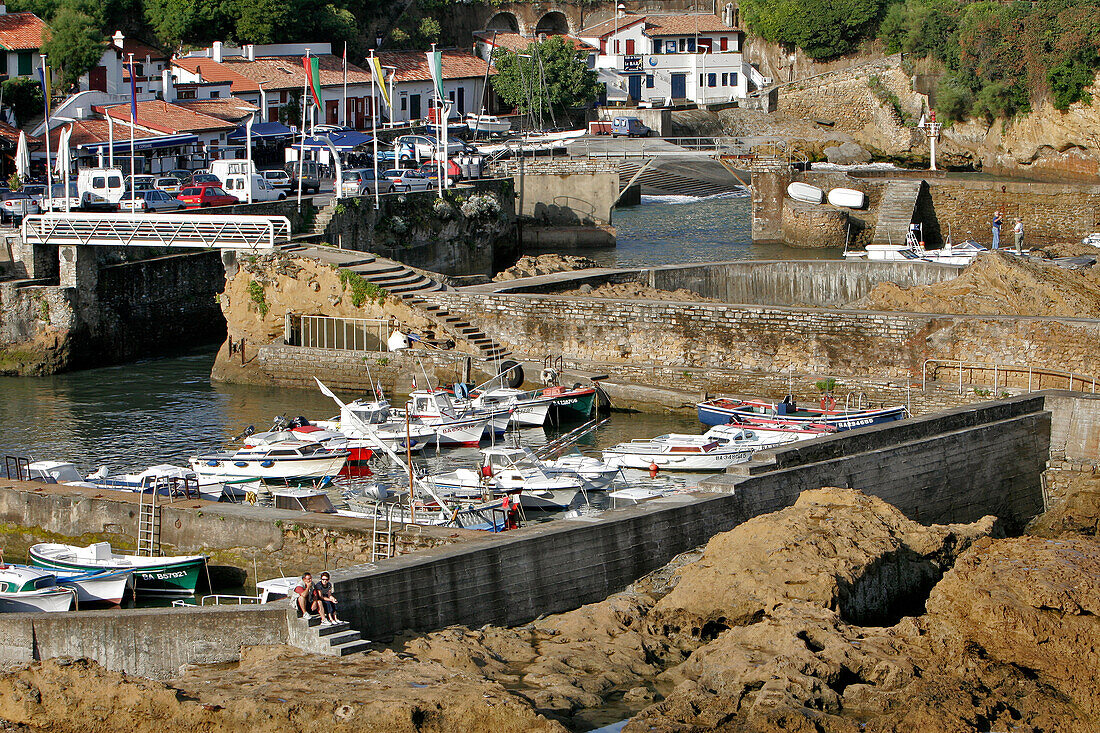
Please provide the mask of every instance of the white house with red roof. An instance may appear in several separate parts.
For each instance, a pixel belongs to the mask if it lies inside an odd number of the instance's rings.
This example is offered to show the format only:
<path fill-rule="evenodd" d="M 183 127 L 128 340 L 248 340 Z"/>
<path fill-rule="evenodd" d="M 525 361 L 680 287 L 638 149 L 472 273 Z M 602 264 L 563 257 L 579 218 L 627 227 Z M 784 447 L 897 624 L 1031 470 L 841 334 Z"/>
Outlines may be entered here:
<path fill-rule="evenodd" d="M 392 80 L 392 99 L 394 107 L 390 121 L 397 123 L 426 118 L 435 93 L 425 53 L 421 51 L 383 51 L 378 54 L 381 63 Z M 484 59 L 467 51 L 447 49 L 441 51 L 443 86 L 444 95 L 451 105 L 452 113 L 461 116 L 479 113 L 484 103 L 486 73 L 488 65 Z M 487 73 L 491 76 L 496 72 L 490 68 Z M 488 105 L 491 112 L 492 101 Z"/>
<path fill-rule="evenodd" d="M 750 77 L 759 78 L 759 74 L 742 58 L 743 31 L 727 24 L 715 15 L 707 13 L 691 14 L 619 14 L 614 18 L 585 28 L 576 35 L 596 48 L 591 63 L 608 85 L 616 87 L 632 101 L 660 100 L 687 101 L 701 104 L 734 100 L 747 96 L 750 86 Z"/>
<path fill-rule="evenodd" d="M 44 40 L 49 38 L 49 29 L 45 23 L 33 13 L 27 12 L 8 13 L 5 5 L 0 4 L 0 74 L 7 78 L 37 76 L 37 71 L 41 66 L 40 48 Z"/>

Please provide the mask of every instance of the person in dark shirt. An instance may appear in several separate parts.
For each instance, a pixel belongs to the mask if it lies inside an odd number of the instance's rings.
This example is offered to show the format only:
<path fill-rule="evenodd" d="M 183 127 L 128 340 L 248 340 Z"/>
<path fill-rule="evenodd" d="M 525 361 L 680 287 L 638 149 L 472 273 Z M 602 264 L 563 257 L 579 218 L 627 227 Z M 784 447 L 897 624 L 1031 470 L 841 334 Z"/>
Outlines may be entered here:
<path fill-rule="evenodd" d="M 334 596 L 329 574 L 323 571 L 320 577 L 320 581 L 314 585 L 314 590 L 317 600 L 318 608 L 322 616 L 322 625 L 331 625 L 337 623 L 336 610 L 337 600 Z"/>
<path fill-rule="evenodd" d="M 313 613 L 321 614 L 320 609 L 321 605 L 317 598 L 316 587 L 312 580 L 312 574 L 308 572 L 303 574 L 300 582 L 294 589 L 296 605 L 301 612 L 303 618 L 307 620 L 311 618 Z"/>

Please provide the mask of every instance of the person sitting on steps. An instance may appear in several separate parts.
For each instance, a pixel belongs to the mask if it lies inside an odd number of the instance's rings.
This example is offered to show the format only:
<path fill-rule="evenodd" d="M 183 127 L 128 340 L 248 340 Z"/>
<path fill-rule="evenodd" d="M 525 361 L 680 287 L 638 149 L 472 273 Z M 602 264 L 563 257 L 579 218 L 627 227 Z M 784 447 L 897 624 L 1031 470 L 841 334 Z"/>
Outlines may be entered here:
<path fill-rule="evenodd" d="M 295 598 L 295 602 L 304 619 L 309 620 L 315 612 L 320 615 L 319 607 L 320 603 L 316 597 L 316 589 L 312 579 L 311 573 L 307 571 L 303 575 L 299 584 L 294 588 Z"/>
<path fill-rule="evenodd" d="M 316 595 L 318 608 L 322 616 L 322 625 L 332 625 L 340 622 L 336 616 L 336 608 L 337 600 L 332 593 L 333 589 L 328 572 L 322 572 L 320 576 L 320 582 L 314 585 L 314 590 Z"/>

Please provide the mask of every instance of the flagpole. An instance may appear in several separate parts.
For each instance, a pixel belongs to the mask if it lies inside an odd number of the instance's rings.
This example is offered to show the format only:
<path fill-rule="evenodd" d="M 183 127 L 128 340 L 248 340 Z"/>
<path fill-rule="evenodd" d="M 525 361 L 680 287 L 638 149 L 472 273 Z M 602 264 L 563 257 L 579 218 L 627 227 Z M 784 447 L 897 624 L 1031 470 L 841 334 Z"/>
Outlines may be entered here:
<path fill-rule="evenodd" d="M 297 211 L 301 213 L 302 187 L 302 177 L 305 139 L 307 86 L 309 82 L 309 75 L 307 69 L 309 68 L 310 48 L 305 48 L 306 53 L 303 71 L 304 72 L 303 91 L 301 100 L 302 112 L 302 134 L 298 162 Z M 340 185 L 338 181 L 336 185 Z"/>
<path fill-rule="evenodd" d="M 376 68 L 373 49 L 371 49 L 371 112 L 373 147 L 373 154 L 372 159 L 373 163 L 375 208 L 377 211 L 380 207 L 380 196 L 378 178 L 378 154 L 377 125 L 376 123 L 378 108 L 376 96 Z"/>
<path fill-rule="evenodd" d="M 343 67 L 343 82 L 342 113 L 341 112 L 342 123 L 345 127 L 348 125 L 347 118 L 347 41 L 344 42 Z"/>
<path fill-rule="evenodd" d="M 65 182 L 65 209 L 66 213 L 71 213 L 71 199 L 68 195 L 68 182 L 70 171 L 69 146 L 72 130 L 71 124 L 64 133 L 63 137 L 65 149 L 64 158 L 65 165 L 62 174 L 63 179 Z M 60 144 L 59 146 L 59 158 L 61 158 Z"/>
<path fill-rule="evenodd" d="M 48 85 L 46 81 L 49 71 L 46 54 L 40 54 L 42 63 L 40 70 L 42 80 L 45 109 L 45 141 L 48 209 L 53 212 L 52 195 L 52 168 L 49 137 L 50 137 L 50 103 Z M 67 185 L 67 180 L 65 195 L 68 196 Z"/>
<path fill-rule="evenodd" d="M 131 184 L 136 188 L 136 184 L 134 128 L 136 124 L 136 79 L 134 75 L 133 57 L 133 53 L 129 53 L 129 66 L 131 85 L 131 113 L 130 136 L 130 170 Z"/>
<path fill-rule="evenodd" d="M 252 173 L 252 168 L 251 131 L 255 116 L 255 113 L 249 115 L 246 125 L 246 171 L 245 175 L 246 187 L 246 200 L 248 204 L 253 204 L 253 195 L 252 188 L 253 184 Z"/>
<path fill-rule="evenodd" d="M 108 163 L 108 168 L 113 168 L 114 166 L 113 144 L 114 140 L 113 129 L 113 119 L 108 111 L 106 117 L 108 128 L 109 140 Z"/>
<path fill-rule="evenodd" d="M 442 115 L 442 103 L 440 98 L 442 85 L 442 80 L 441 63 L 437 77 L 435 62 L 437 58 L 436 53 L 436 43 L 431 44 L 431 55 L 432 61 L 431 66 L 433 81 L 434 80 L 437 117 L 437 125 L 439 129 L 439 134 L 437 138 L 436 161 L 437 173 L 437 185 L 438 195 L 442 198 L 443 189 L 442 180 L 442 167 L 440 163 L 441 154 L 440 149 L 445 150 L 445 142 L 442 136 L 442 124 L 439 122 Z"/>

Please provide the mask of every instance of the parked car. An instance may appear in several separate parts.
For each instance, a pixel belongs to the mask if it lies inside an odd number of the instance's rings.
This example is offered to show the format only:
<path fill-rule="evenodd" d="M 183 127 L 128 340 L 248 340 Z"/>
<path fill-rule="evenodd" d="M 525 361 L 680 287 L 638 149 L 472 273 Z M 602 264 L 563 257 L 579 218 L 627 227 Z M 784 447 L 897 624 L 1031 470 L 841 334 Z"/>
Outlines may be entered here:
<path fill-rule="evenodd" d="M 323 135 L 334 132 L 340 132 L 353 131 L 353 128 L 339 125 L 321 124 L 313 127 L 312 131 L 314 135 Z"/>
<path fill-rule="evenodd" d="M 614 138 L 623 135 L 630 137 L 645 137 L 649 135 L 651 130 L 636 117 L 631 117 L 619 116 L 612 119 L 611 134 Z"/>
<path fill-rule="evenodd" d="M 220 184 L 220 179 L 216 176 L 210 173 L 204 172 L 195 172 L 190 179 L 190 185 L 193 186 L 210 183 Z"/>
<path fill-rule="evenodd" d="M 63 183 L 55 183 L 52 188 L 52 197 L 43 198 L 41 208 L 45 211 L 66 211 L 66 185 Z M 68 210 L 73 211 L 80 210 L 82 199 L 76 180 L 68 182 Z"/>
<path fill-rule="evenodd" d="M 391 193 L 397 190 L 395 183 L 380 175 L 376 181 L 373 169 L 351 169 L 342 171 L 342 178 L 340 183 L 342 196 L 360 196 L 371 195 L 377 190 L 381 193 Z"/>
<path fill-rule="evenodd" d="M 87 210 L 92 209 L 117 210 L 117 205 L 126 190 L 124 177 L 120 168 L 87 168 L 78 170 L 77 179 L 77 184 L 80 195 L 80 208 Z"/>
<path fill-rule="evenodd" d="M 436 162 L 429 162 L 424 164 L 420 167 L 419 172 L 423 177 L 429 181 L 429 187 L 436 184 L 438 177 L 438 166 Z M 461 169 L 456 162 L 452 160 L 448 160 L 447 165 L 447 175 L 448 185 L 452 185 L 458 181 L 461 177 Z"/>
<path fill-rule="evenodd" d="M 320 182 L 323 173 L 321 164 L 315 161 L 306 160 L 301 163 L 302 178 L 301 187 L 303 192 L 320 193 Z M 298 180 L 299 162 L 287 162 L 284 167 L 284 171 L 288 174 L 291 183 L 290 188 L 297 191 L 298 187 Z"/>
<path fill-rule="evenodd" d="M 440 146 L 437 137 L 429 135 L 401 135 L 394 140 L 393 147 L 398 159 L 402 161 L 415 160 L 425 160 L 432 159 Z M 464 142 L 454 138 L 449 138 L 446 145 L 446 152 L 448 156 L 454 155 L 474 150 Z"/>
<path fill-rule="evenodd" d="M 216 206 L 233 205 L 240 202 L 236 197 L 225 192 L 217 182 L 209 183 L 210 182 L 187 187 L 182 189 L 177 199 L 185 204 L 187 208 L 202 208 Z"/>
<path fill-rule="evenodd" d="M 20 222 L 27 214 L 37 214 L 41 211 L 38 200 L 32 196 L 21 191 L 15 192 L 10 191 L 0 196 L 0 217 L 7 221 Z"/>
<path fill-rule="evenodd" d="M 157 177 L 154 182 L 154 188 L 168 193 L 173 197 L 178 195 L 182 187 L 179 179 L 173 176 Z"/>
<path fill-rule="evenodd" d="M 272 187 L 279 189 L 291 189 L 291 179 L 289 175 L 285 170 L 268 170 L 262 171 L 263 177 L 270 183 Z"/>
<path fill-rule="evenodd" d="M 382 172 L 381 177 L 390 180 L 393 184 L 396 190 L 404 192 L 426 190 L 431 187 L 431 183 L 428 178 L 419 171 L 408 169 L 392 169 Z"/>
<path fill-rule="evenodd" d="M 144 175 L 140 174 L 127 176 L 126 181 L 126 191 L 133 191 L 150 190 L 155 188 L 156 177 L 149 175 Z"/>
<path fill-rule="evenodd" d="M 150 213 L 162 211 L 178 211 L 187 207 L 181 200 L 160 189 L 150 189 L 129 192 L 119 201 L 119 211 L 135 213 Z"/>
<path fill-rule="evenodd" d="M 257 174 L 232 173 L 224 174 L 219 173 L 219 177 L 225 190 L 243 202 L 249 201 L 248 186 L 251 185 L 251 202 L 258 202 L 282 200 L 287 199 L 287 191 L 275 189 L 267 179 Z"/>
<path fill-rule="evenodd" d="M 189 183 L 195 171 L 183 169 L 176 169 L 164 174 L 176 178 L 182 184 Z"/>

